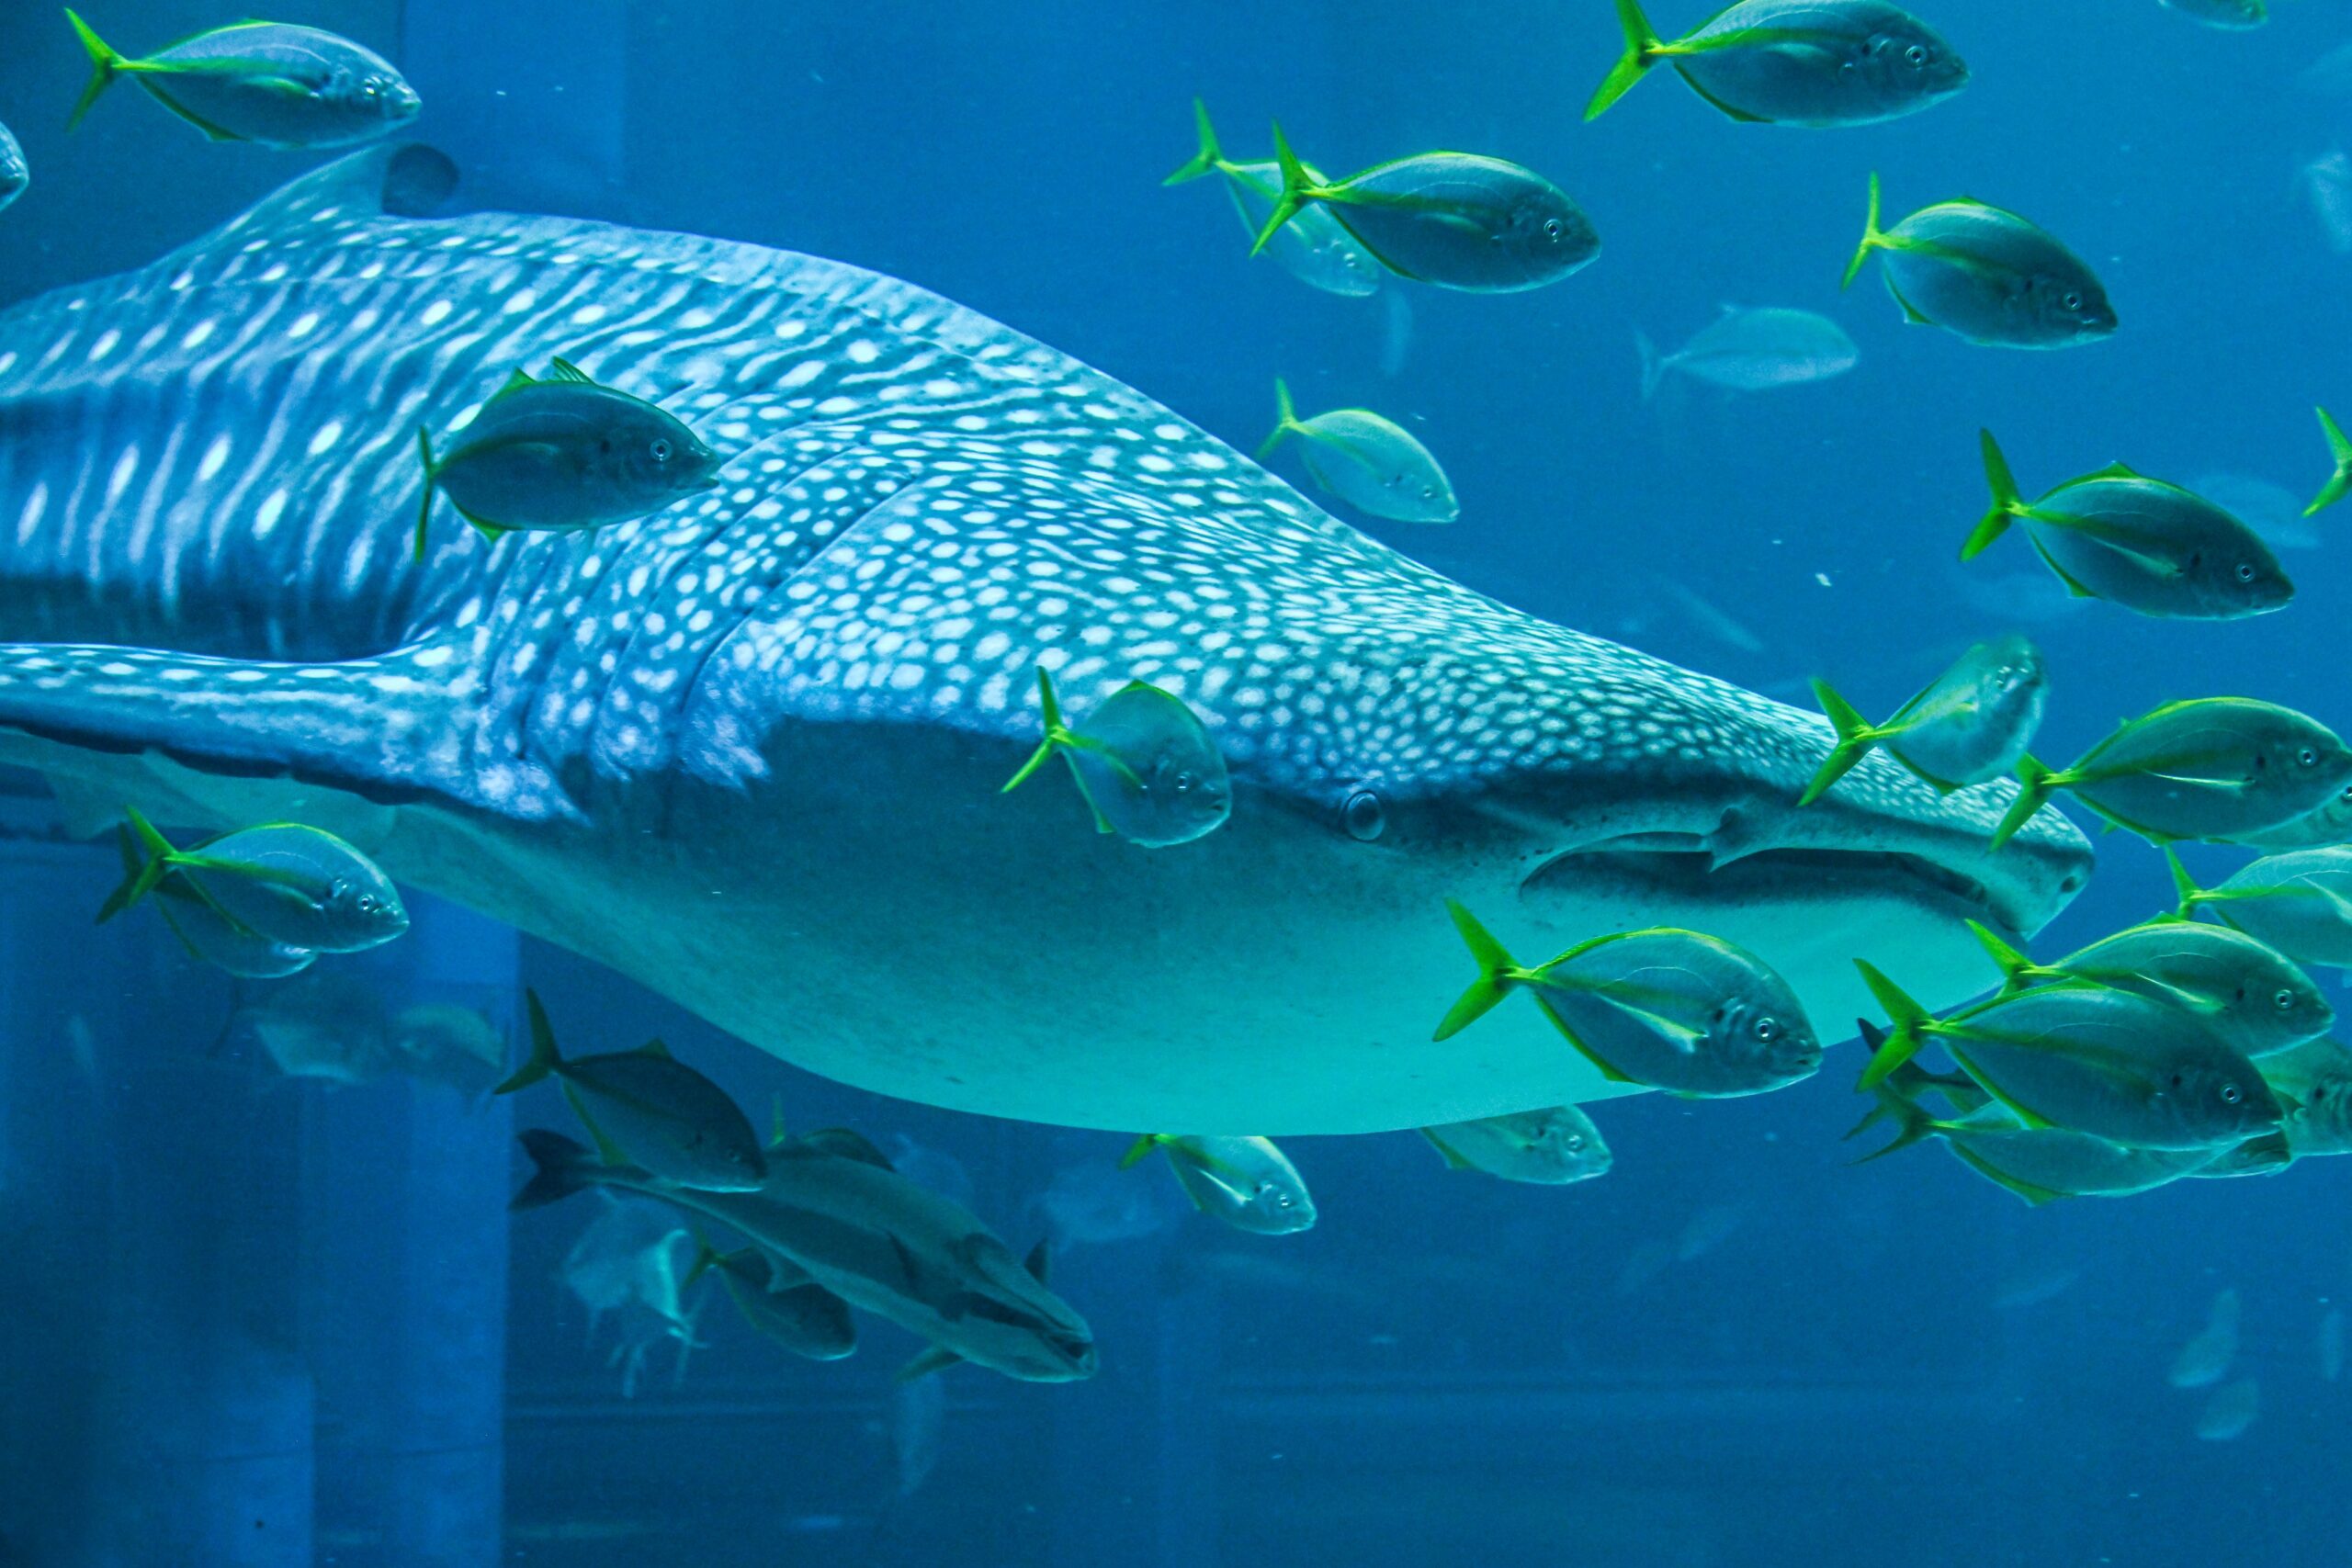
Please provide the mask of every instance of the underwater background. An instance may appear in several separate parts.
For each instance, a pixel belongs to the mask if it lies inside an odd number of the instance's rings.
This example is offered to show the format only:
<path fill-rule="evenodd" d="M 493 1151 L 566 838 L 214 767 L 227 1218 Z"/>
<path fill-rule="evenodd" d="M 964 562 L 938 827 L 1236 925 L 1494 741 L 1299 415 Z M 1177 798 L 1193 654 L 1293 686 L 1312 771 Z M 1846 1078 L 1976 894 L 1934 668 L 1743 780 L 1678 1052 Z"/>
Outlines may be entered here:
<path fill-rule="evenodd" d="M 1849 1169 L 1853 1050 L 1790 1091 L 1703 1107 L 1649 1094 L 1594 1109 L 1616 1157 L 1606 1178 L 1555 1191 L 1450 1173 L 1414 1134 L 1286 1140 L 1322 1215 L 1305 1235 L 1246 1237 L 1193 1213 L 1159 1170 L 1113 1171 L 1124 1140 L 899 1104 L 804 1075 L 585 961 L 420 897 L 412 937 L 288 995 L 196 967 L 154 921 L 88 926 L 113 851 L 65 840 L 39 779 L 11 775 L 0 857 L 0 1564 L 616 1565 L 1545 1562 L 1726 1568 L 1827 1563 L 2342 1562 L 2352 1525 L 2352 1393 L 2322 1326 L 2352 1286 L 2345 1168 L 2309 1160 L 2280 1176 L 2031 1209 L 1932 1150 Z M 2243 692 L 2342 723 L 2352 619 L 2336 513 L 2275 535 L 2301 591 L 2290 613 L 2228 625 L 2154 620 L 2067 598 L 2018 540 L 1962 570 L 1955 550 L 1985 502 L 1973 429 L 1996 430 L 2030 491 L 2117 458 L 2185 483 L 2238 475 L 2305 497 L 2325 473 L 2310 405 L 2352 399 L 2344 335 L 2352 276 L 2299 175 L 2352 134 L 2352 68 L 2313 72 L 2352 32 L 2341 0 L 2283 0 L 2261 30 L 2210 31 L 2149 0 L 1936 0 L 1920 7 L 1970 61 L 1969 89 L 1916 118 L 1838 132 L 1734 125 L 1662 73 L 1590 126 L 1580 110 L 1622 44 L 1602 0 L 1183 6 L 715 0 L 322 0 L 287 15 L 380 49 L 425 98 L 414 132 L 457 160 L 466 203 L 719 235 L 843 260 L 924 286 L 1103 369 L 1246 450 L 1271 426 L 1276 375 L 1308 406 L 1374 406 L 1439 453 L 1462 501 L 1453 526 L 1362 525 L 1416 558 L 1510 604 L 1795 703 L 1824 674 L 1868 712 L 1889 711 L 1974 639 L 2026 630 L 2054 671 L 2041 755 L 2071 756 L 2122 717 L 2179 694 Z M 601 1200 L 509 1216 L 517 1126 L 560 1123 L 560 1103 L 347 1064 L 351 1037 L 421 1006 L 471 1009 L 511 1034 L 526 983 L 617 1043 L 659 1035 L 763 1116 L 860 1128 L 922 1180 L 962 1194 L 1017 1250 L 1057 1232 L 1056 1288 L 1093 1323 L 1103 1368 L 1090 1382 L 1029 1386 L 968 1369 L 899 1386 L 913 1338 L 876 1322 L 854 1359 L 818 1365 L 777 1353 L 697 1285 L 688 1336 L 589 1309 L 573 1264 Z M 1493 152 L 1548 173 L 1593 217 L 1603 253 L 1559 288 L 1491 298 L 1404 288 L 1340 299 L 1255 261 L 1216 181 L 1167 189 L 1200 96 L 1238 158 L 1262 155 L 1269 116 L 1326 169 L 1442 146 Z M 282 184 L 304 155 L 209 144 L 129 91 L 63 135 L 86 62 L 53 6 L 0 12 L 0 115 L 25 141 L 35 186 L 0 221 L 0 301 L 148 263 Z M 2062 355 L 2000 354 L 1908 326 L 1872 277 L 1838 291 L 1875 169 L 1895 214 L 1963 191 L 2037 217 L 2098 268 L 2124 321 L 2112 342 Z M 1731 303 L 1822 310 L 1854 338 L 1859 367 L 1824 384 L 1743 397 L 1676 378 L 1643 398 L 1634 332 L 1674 347 Z M 2057 952 L 2171 902 L 2161 858 L 2119 838 L 2046 942 Z M 2259 1384 L 2258 1416 L 2224 1437 L 2166 1371 L 2233 1291 L 2243 1315 L 2229 1378 Z M 197 4 L 114 0 L 94 21 L 124 41 L 160 42 L 231 18 Z M 269 1030 L 309 1033 L 310 1074 L 271 1055 Z"/>

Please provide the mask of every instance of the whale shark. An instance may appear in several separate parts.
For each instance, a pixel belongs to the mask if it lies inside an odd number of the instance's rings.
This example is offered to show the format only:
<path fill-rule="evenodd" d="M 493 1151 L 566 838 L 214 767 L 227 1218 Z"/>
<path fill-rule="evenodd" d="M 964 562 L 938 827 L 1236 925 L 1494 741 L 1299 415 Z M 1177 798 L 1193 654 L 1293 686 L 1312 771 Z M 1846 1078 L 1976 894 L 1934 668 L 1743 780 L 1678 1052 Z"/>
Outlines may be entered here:
<path fill-rule="evenodd" d="M 741 243 L 548 217 L 447 210 L 457 171 L 437 152 L 405 144 L 326 164 L 153 265 L 16 303 L 0 320 L 0 761 L 43 773 L 80 831 L 139 808 L 184 828 L 297 818 L 345 835 L 395 875 L 629 975 L 752 1044 L 839 1081 L 943 1107 L 1077 1126 L 1206 1134 L 1351 1134 L 1470 1120 L 1617 1093 L 1528 1006 L 1440 1043 L 1431 1031 L 1473 970 L 1444 910 L 1456 897 L 1525 958 L 1630 926 L 1682 925 L 1747 946 L 1785 975 L 1819 1026 L 1869 1009 L 1849 960 L 1867 955 L 1928 1003 L 1954 1001 L 1996 978 L 1962 919 L 2030 935 L 2086 882 L 2089 847 L 2055 812 L 1991 852 L 2006 784 L 1943 796 L 1877 755 L 1803 811 L 1793 803 L 1835 739 L 1821 718 L 1504 606 L 1346 525 L 1210 434 L 1078 361 L 914 286 L 833 262 Z M 715 487 L 650 517 L 586 534 L 480 537 L 445 512 L 413 562 L 417 430 L 453 431 L 515 369 L 560 356 L 684 418 L 726 459 Z M 1132 679 L 1177 693 L 1206 724 L 1232 773 L 1231 820 L 1196 843 L 1148 850 L 1097 834 L 1075 789 L 998 790 L 1040 738 L 1039 668 L 1080 715 Z"/>

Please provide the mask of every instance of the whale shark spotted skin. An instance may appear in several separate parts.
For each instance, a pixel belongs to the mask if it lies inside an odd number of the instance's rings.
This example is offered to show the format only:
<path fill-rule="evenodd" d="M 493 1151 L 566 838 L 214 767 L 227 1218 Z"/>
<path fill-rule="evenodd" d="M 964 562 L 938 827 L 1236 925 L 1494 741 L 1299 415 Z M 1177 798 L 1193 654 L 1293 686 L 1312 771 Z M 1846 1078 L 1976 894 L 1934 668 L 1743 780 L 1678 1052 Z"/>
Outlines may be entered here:
<path fill-rule="evenodd" d="M 351 837 L 395 874 L 624 971 L 755 1044 L 832 1077 L 923 1102 L 1075 1125 L 1212 1134 L 1362 1132 L 1464 1120 L 1614 1093 L 1529 1007 L 1509 1006 L 1442 1045 L 1430 1031 L 1471 973 L 1442 904 L 1460 897 L 1528 962 L 1611 928 L 1681 924 L 1748 945 L 1786 974 L 1829 1039 L 1867 1003 L 1848 961 L 1867 954 L 1928 1001 L 1952 1001 L 1994 979 L 1961 917 L 2029 933 L 2087 877 L 2087 845 L 2051 812 L 1996 856 L 1984 848 L 2007 786 L 1942 797 L 1876 755 L 1805 811 L 1792 805 L 1832 740 L 1820 718 L 1505 608 L 1357 534 L 1224 445 L 1118 382 L 921 289 L 848 266 L 743 244 L 535 216 L 420 217 L 455 176 L 436 152 L 379 148 L 325 167 L 153 267 L 28 300 L 0 315 L 0 760 L 40 768 L 86 828 L 127 802 L 189 828 L 294 816 Z M 444 508 L 413 565 L 417 426 L 450 431 L 507 376 L 557 355 L 674 411 L 728 458 L 718 487 L 646 520 L 585 534 L 480 538 Z M 996 793 L 1038 738 L 1037 666 L 1080 715 L 1133 677 L 1178 692 L 1207 723 L 1234 774 L 1232 820 L 1197 843 L 1150 852 L 1098 835 L 1067 779 Z"/>

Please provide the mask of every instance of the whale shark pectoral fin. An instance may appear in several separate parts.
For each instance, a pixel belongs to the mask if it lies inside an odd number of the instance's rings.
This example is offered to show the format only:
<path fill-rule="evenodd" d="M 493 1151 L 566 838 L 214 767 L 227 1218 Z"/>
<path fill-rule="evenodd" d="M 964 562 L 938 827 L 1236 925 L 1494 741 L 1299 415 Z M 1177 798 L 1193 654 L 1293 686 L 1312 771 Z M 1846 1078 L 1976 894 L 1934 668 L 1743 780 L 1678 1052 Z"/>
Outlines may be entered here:
<path fill-rule="evenodd" d="M 479 698 L 478 681 L 453 644 L 433 641 L 379 657 L 321 664 L 272 663 L 138 649 L 62 645 L 0 645 L 0 729 L 100 753 L 150 754 L 205 775 L 288 780 L 320 785 L 388 807 L 441 795 L 514 817 L 573 816 L 575 809 L 553 782 L 511 761 L 494 789 L 486 789 L 467 747 L 474 728 L 466 715 Z"/>

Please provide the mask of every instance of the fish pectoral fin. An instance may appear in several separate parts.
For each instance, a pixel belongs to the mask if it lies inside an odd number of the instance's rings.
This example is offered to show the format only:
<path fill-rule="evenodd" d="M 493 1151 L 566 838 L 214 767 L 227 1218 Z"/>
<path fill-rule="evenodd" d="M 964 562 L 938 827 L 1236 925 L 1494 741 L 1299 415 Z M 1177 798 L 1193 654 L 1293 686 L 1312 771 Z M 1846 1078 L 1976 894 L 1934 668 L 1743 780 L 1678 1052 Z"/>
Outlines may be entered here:
<path fill-rule="evenodd" d="M 901 1384 L 912 1382 L 937 1372 L 964 1359 L 960 1355 L 937 1345 L 933 1345 L 907 1362 L 896 1374 L 896 1381 Z"/>
<path fill-rule="evenodd" d="M 2202 995 L 2143 975 L 2140 979 L 2142 985 L 2161 994 L 2167 1004 L 2197 1016 L 2209 1016 L 2225 1011 L 2227 1004 L 2213 997 Z M 2105 988 L 2117 988 L 2098 981 Z"/>

